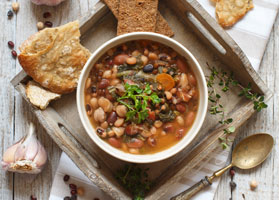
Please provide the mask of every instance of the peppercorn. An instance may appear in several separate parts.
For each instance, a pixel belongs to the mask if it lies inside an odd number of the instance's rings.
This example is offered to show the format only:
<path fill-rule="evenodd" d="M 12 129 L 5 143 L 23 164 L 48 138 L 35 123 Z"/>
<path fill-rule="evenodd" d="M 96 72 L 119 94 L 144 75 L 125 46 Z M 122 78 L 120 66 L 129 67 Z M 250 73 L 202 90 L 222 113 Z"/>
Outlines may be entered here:
<path fill-rule="evenodd" d="M 9 19 L 13 17 L 13 13 L 10 9 L 7 13 L 7 15 Z"/>
<path fill-rule="evenodd" d="M 51 17 L 51 13 L 49 12 L 45 12 L 44 14 L 43 12 L 43 17 L 46 18 L 47 18 Z"/>
<path fill-rule="evenodd" d="M 47 27 L 52 27 L 53 25 L 53 23 L 49 21 L 47 21 L 43 24 Z"/>
<path fill-rule="evenodd" d="M 70 178 L 70 176 L 69 175 L 65 175 L 63 179 L 66 183 Z"/>
<path fill-rule="evenodd" d="M 14 50 L 12 50 L 11 53 L 14 58 L 18 57 L 17 56 L 17 52 Z"/>
<path fill-rule="evenodd" d="M 8 45 L 10 48 L 14 48 L 14 43 L 12 41 L 8 41 Z"/>
<path fill-rule="evenodd" d="M 17 13 L 19 9 L 19 3 L 17 2 L 13 2 L 12 4 L 12 8 L 15 13 Z"/>

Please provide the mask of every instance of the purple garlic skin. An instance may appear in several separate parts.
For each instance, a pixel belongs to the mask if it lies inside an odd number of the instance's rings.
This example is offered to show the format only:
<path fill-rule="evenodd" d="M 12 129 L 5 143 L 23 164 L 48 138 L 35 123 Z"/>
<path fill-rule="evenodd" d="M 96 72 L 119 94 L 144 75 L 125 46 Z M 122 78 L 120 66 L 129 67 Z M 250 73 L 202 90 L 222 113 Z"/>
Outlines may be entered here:
<path fill-rule="evenodd" d="M 55 6 L 59 4 L 65 0 L 32 0 L 30 1 L 37 5 L 42 5 Z"/>
<path fill-rule="evenodd" d="M 35 130 L 34 126 L 31 122 L 29 130 L 29 133 L 25 136 L 19 141 L 7 149 L 4 154 L 1 163 L 4 170 L 13 171 L 11 172 L 25 173 L 36 174 L 41 172 L 43 168 L 47 161 L 47 154 L 44 148 L 41 143 L 37 140 L 35 134 L 34 135 Z"/>

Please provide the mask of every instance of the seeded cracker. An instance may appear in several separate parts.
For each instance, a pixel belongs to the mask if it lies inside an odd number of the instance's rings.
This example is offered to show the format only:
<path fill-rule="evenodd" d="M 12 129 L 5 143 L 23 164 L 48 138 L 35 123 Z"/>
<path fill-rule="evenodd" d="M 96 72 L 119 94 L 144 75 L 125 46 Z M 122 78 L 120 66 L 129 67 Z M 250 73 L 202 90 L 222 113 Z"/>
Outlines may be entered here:
<path fill-rule="evenodd" d="M 223 27 L 229 27 L 233 25 L 245 15 L 248 11 L 254 7 L 252 1 L 253 0 L 218 0 L 216 3 L 216 16 L 219 24 Z"/>
<path fill-rule="evenodd" d="M 155 32 L 158 33 L 171 37 L 175 34 L 174 33 L 170 27 L 167 22 L 160 13 L 161 12 L 157 11 L 157 20 L 155 28 Z M 104 0 L 104 1 L 109 8 L 117 19 L 118 19 L 119 5 L 119 0 Z"/>
<path fill-rule="evenodd" d="M 53 93 L 41 87 L 40 85 L 33 81 L 29 81 L 26 87 L 26 95 L 31 103 L 36 106 L 43 110 L 44 109 L 46 108 L 51 100 L 54 100 L 59 98 L 62 96 L 59 94 Z"/>
<path fill-rule="evenodd" d="M 129 0 L 120 0 L 119 11 L 118 24 L 117 31 L 117 35 L 119 35 L 132 32 L 144 32 L 142 31 L 151 32 L 155 32 L 155 28 L 157 17 L 158 0 L 137 0 L 133 1 Z"/>

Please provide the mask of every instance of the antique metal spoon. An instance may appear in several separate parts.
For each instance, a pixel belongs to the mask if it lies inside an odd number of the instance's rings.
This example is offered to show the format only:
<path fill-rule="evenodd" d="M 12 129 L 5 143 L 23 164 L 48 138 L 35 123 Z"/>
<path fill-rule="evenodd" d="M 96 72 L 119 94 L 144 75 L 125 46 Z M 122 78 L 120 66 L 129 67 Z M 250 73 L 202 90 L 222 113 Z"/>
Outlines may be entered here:
<path fill-rule="evenodd" d="M 255 134 L 248 137 L 244 139 L 239 143 L 238 143 L 233 151 L 232 156 L 232 163 L 227 166 L 213 173 L 213 175 L 209 177 L 206 177 L 188 189 L 177 195 L 171 198 L 171 200 L 188 200 L 201 190 L 207 186 L 212 184 L 213 179 L 222 175 L 225 171 L 234 166 L 243 169 L 249 169 L 257 166 L 263 162 L 267 158 L 271 151 L 274 144 L 274 138 L 268 134 L 262 133 L 258 133 L 260 134 Z"/>

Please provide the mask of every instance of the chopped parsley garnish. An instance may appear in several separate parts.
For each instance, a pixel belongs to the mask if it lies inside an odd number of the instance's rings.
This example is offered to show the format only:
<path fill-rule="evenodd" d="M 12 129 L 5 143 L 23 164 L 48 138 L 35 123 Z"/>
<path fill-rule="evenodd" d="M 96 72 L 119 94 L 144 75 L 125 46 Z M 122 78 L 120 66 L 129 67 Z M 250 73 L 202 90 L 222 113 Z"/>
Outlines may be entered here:
<path fill-rule="evenodd" d="M 118 102 L 124 105 L 128 108 L 128 111 L 126 115 L 126 121 L 132 121 L 139 124 L 140 123 L 148 117 L 148 110 L 147 108 L 149 100 L 153 105 L 157 104 L 161 102 L 161 100 L 156 93 L 152 91 L 149 84 L 146 84 L 145 88 L 141 89 L 138 85 L 130 85 L 126 82 L 125 87 L 126 92 L 121 98 L 120 96 L 117 100 Z"/>

